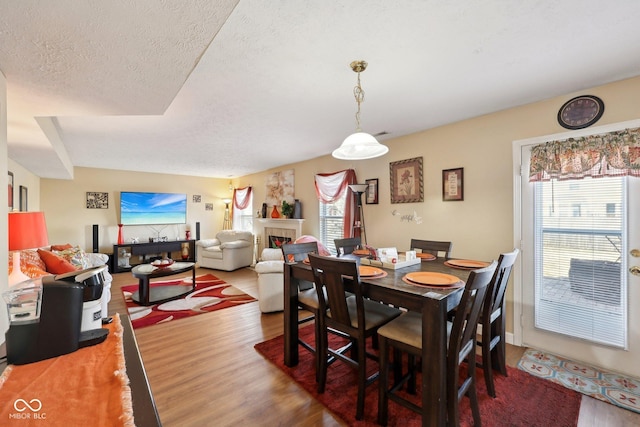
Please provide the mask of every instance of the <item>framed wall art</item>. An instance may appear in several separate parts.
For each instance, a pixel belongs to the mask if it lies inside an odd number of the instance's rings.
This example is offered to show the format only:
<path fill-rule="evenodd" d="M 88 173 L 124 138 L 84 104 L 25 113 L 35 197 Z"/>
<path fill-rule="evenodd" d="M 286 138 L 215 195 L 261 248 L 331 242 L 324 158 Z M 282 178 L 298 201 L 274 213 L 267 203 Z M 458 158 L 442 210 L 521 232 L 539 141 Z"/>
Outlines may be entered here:
<path fill-rule="evenodd" d="M 378 179 L 368 179 L 364 181 L 368 186 L 366 192 L 366 204 L 379 204 L 378 197 Z"/>
<path fill-rule="evenodd" d="M 28 211 L 28 191 L 27 187 L 20 185 L 19 188 L 19 194 L 20 212 L 24 212 Z"/>
<path fill-rule="evenodd" d="M 8 172 L 8 208 L 9 212 L 13 210 L 14 206 L 14 176 L 12 172 Z"/>
<path fill-rule="evenodd" d="M 390 187 L 391 203 L 405 203 L 424 202 L 423 185 L 423 157 L 414 158 L 390 163 Z"/>
<path fill-rule="evenodd" d="M 108 209 L 108 192 L 86 192 L 86 209 Z"/>
<path fill-rule="evenodd" d="M 443 201 L 461 201 L 464 199 L 463 194 L 463 168 L 457 168 L 453 169 L 442 170 L 442 197 Z"/>

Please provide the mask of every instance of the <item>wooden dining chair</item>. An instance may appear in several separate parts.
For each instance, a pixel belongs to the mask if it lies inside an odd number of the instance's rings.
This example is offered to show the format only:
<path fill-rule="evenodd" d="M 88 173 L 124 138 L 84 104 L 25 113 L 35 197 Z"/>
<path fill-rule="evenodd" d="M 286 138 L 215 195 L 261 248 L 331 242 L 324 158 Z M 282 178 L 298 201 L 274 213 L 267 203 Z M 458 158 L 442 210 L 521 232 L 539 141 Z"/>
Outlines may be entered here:
<path fill-rule="evenodd" d="M 334 239 L 334 242 L 338 256 L 350 254 L 361 245 L 361 237 L 354 237 L 352 238 Z"/>
<path fill-rule="evenodd" d="M 507 376 L 505 335 L 506 321 L 504 309 L 504 302 L 506 290 L 513 266 L 517 258 L 519 250 L 515 248 L 513 252 L 501 254 L 498 260 L 498 265 L 491 281 L 479 323 L 482 327 L 481 340 L 477 343 L 482 346 L 482 360 L 480 365 L 483 369 L 488 394 L 492 397 L 496 396 L 492 370 L 498 370 L 502 375 Z"/>
<path fill-rule="evenodd" d="M 424 253 L 429 253 L 437 257 L 443 252 L 445 260 L 449 260 L 452 248 L 452 242 L 440 241 L 431 241 L 427 240 L 411 239 L 410 250 L 420 249 Z"/>
<path fill-rule="evenodd" d="M 319 311 L 319 305 L 317 295 L 313 282 L 301 281 L 298 286 L 298 306 L 310 314 L 298 319 L 298 326 L 314 320 L 317 316 Z M 318 253 L 318 247 L 317 242 L 309 242 L 305 243 L 297 243 L 283 244 L 281 247 L 285 263 L 293 263 L 302 262 L 307 258 L 309 253 Z M 317 321 L 315 327 L 315 344 L 313 345 L 299 338 L 299 344 L 304 348 L 312 353 L 315 357 L 319 337 Z M 318 365 L 316 356 L 316 373 Z"/>
<path fill-rule="evenodd" d="M 318 354 L 324 354 L 346 363 L 358 371 L 358 392 L 356 410 L 356 419 L 363 419 L 365 388 L 378 378 L 378 371 L 367 378 L 367 358 L 378 360 L 376 356 L 366 351 L 366 339 L 375 335 L 378 328 L 400 315 L 401 311 L 390 306 L 363 298 L 360 282 L 358 264 L 356 260 L 322 257 L 310 254 L 309 258 L 314 275 L 320 306 L 320 312 L 317 320 L 320 324 L 321 339 L 318 345 Z M 353 342 L 352 351 L 348 353 L 341 349 L 330 348 L 328 344 L 328 332 L 330 328 L 347 334 Z M 318 393 L 323 393 L 326 385 L 328 361 L 327 357 L 318 357 L 320 370 L 318 389 Z M 345 291 L 348 286 L 352 288 L 352 294 Z M 326 299 L 320 296 L 326 294 Z"/>
<path fill-rule="evenodd" d="M 469 276 L 453 323 L 448 322 L 447 329 L 448 340 L 446 362 L 446 393 L 447 411 L 448 425 L 455 426 L 459 425 L 459 402 L 467 394 L 471 404 L 475 427 L 481 425 L 476 389 L 475 368 L 477 327 L 488 286 L 496 269 L 497 262 L 494 262 L 485 268 L 472 271 Z M 388 419 L 388 401 L 390 400 L 424 416 L 431 408 L 422 408 L 397 394 L 404 384 L 415 378 L 416 371 L 415 358 L 428 357 L 422 350 L 422 315 L 416 312 L 408 312 L 381 327 L 378 331 L 380 346 L 380 370 L 378 423 L 386 426 Z M 408 373 L 403 378 L 394 378 L 395 385 L 389 387 L 389 346 L 396 350 L 409 353 Z M 467 360 L 467 374 L 460 385 L 460 364 Z M 423 377 L 423 389 L 429 380 Z"/>

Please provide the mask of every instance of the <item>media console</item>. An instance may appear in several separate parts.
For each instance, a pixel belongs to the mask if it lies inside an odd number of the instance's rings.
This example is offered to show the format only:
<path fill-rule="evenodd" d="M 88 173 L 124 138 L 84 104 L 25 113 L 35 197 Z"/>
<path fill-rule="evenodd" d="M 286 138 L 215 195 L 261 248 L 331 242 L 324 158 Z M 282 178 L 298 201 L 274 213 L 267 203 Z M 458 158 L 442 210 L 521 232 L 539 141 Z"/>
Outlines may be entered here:
<path fill-rule="evenodd" d="M 121 260 L 122 259 L 121 252 L 123 250 L 132 256 L 142 256 L 141 263 L 147 263 L 147 255 L 157 255 L 162 256 L 166 255 L 167 258 L 172 258 L 172 253 L 179 253 L 174 259 L 189 262 L 196 262 L 196 249 L 195 240 L 176 240 L 174 241 L 155 242 L 143 243 L 133 243 L 118 245 L 113 245 L 113 254 L 112 271 L 116 273 L 128 271 L 135 265 L 123 266 Z M 186 259 L 182 259 L 181 254 L 183 244 L 188 244 L 189 250 L 189 257 Z"/>

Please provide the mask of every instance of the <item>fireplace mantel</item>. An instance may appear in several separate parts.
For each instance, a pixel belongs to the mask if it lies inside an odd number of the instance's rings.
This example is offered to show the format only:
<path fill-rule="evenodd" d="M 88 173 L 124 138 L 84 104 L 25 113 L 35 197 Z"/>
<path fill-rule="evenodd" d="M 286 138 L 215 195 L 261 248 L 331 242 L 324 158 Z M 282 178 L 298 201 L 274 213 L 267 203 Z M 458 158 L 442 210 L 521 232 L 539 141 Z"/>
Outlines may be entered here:
<path fill-rule="evenodd" d="M 278 229 L 289 230 L 295 234 L 295 238 L 302 236 L 302 225 L 305 220 L 303 219 L 268 218 L 267 218 L 256 218 L 254 224 L 254 234 L 261 239 L 258 245 L 258 257 L 268 241 L 268 237 L 266 233 L 266 229 Z"/>

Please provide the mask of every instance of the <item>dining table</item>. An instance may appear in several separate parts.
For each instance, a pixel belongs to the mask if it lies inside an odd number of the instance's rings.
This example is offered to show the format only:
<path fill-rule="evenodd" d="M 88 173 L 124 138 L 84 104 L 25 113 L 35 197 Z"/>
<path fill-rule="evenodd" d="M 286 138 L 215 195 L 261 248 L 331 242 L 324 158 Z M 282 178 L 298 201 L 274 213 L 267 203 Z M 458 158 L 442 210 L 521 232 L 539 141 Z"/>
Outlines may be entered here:
<path fill-rule="evenodd" d="M 438 258 L 431 260 L 423 260 L 418 264 L 396 269 L 384 269 L 385 275 L 368 277 L 360 276 L 360 284 L 364 297 L 389 304 L 422 314 L 422 346 L 424 355 L 421 362 L 423 383 L 422 390 L 422 406 L 430 409 L 422 419 L 423 426 L 446 426 L 447 410 L 446 395 L 447 313 L 458 305 L 464 291 L 464 286 L 425 286 L 411 283 L 403 279 L 408 273 L 423 272 L 433 272 L 455 276 L 463 282 L 467 280 L 471 270 L 450 267 L 444 258 Z M 298 306 L 297 302 L 298 286 L 301 281 L 314 282 L 313 273 L 310 266 L 301 261 L 297 263 L 285 263 L 284 276 L 285 295 L 284 308 L 284 364 L 289 367 L 297 366 L 299 360 L 298 331 Z M 371 260 L 370 265 L 376 267 L 376 262 Z"/>

